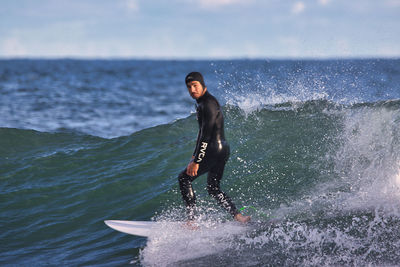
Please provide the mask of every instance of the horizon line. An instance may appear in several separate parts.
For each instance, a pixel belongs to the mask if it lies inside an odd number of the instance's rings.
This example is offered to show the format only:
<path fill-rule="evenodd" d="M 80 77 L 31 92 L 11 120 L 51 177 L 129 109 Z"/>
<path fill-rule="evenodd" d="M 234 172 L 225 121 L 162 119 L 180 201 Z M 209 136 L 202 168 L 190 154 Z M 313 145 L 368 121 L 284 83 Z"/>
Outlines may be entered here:
<path fill-rule="evenodd" d="M 70 56 L 12 56 L 8 57 L 0 56 L 0 60 L 4 61 L 9 60 L 74 60 L 78 61 L 91 60 L 99 60 L 110 61 L 114 60 L 129 61 L 247 61 L 257 61 L 261 60 L 272 61 L 295 61 L 299 60 L 308 61 L 317 61 L 340 60 L 377 60 L 381 59 L 390 60 L 396 60 L 400 59 L 400 55 L 394 56 L 385 56 L 368 55 L 364 56 L 351 56 L 307 57 L 262 57 L 264 56 L 256 57 L 223 57 L 219 58 L 215 57 L 199 57 L 195 58 L 173 57 L 106 57 L 98 56 L 100 57 Z"/>

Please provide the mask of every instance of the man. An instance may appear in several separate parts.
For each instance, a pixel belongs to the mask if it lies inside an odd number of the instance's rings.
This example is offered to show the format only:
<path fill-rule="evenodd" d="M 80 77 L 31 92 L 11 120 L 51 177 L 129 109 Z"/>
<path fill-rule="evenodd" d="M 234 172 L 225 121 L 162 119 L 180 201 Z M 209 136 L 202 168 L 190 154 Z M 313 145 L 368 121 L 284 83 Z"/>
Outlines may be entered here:
<path fill-rule="evenodd" d="M 185 82 L 190 95 L 197 103 L 197 118 L 199 125 L 199 131 L 196 146 L 192 158 L 184 171 L 178 176 L 181 193 L 187 208 L 189 224 L 194 220 L 196 199 L 192 186 L 192 182 L 199 176 L 208 172 L 207 181 L 207 190 L 210 195 L 216 199 L 221 206 L 233 216 L 235 220 L 244 223 L 250 221 L 250 216 L 243 216 L 237 209 L 230 198 L 220 189 L 220 182 L 222 178 L 225 165 L 229 157 L 230 151 L 229 144 L 226 142 L 224 134 L 224 121 L 221 108 L 216 98 L 208 92 L 202 75 L 198 72 L 191 72 L 185 77 Z"/>

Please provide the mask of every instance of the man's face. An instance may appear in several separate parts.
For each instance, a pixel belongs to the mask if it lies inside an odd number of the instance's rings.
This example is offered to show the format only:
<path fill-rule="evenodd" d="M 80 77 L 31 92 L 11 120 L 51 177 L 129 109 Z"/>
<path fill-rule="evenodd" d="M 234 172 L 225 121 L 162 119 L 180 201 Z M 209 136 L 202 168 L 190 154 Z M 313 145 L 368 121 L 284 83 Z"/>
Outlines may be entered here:
<path fill-rule="evenodd" d="M 190 95 L 191 95 L 192 98 L 197 99 L 201 97 L 205 92 L 206 88 L 203 88 L 203 87 L 200 82 L 197 81 L 187 82 L 187 87 Z"/>

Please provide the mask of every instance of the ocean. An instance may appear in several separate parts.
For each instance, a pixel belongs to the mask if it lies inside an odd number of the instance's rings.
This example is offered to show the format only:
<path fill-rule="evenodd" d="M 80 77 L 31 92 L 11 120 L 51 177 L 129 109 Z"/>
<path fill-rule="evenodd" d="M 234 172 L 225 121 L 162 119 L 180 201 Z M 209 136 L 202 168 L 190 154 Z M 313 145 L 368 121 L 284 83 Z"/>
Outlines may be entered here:
<path fill-rule="evenodd" d="M 285 60 L 71 60 L 12 59 L 0 61 L 0 266 L 7 266 L 343 266 L 400 266 L 400 59 Z M 193 183 L 198 200 L 200 230 L 168 229 L 168 223 L 149 238 L 132 236 L 117 232 L 107 227 L 103 220 L 142 220 L 167 221 L 185 220 L 185 209 L 178 189 L 177 176 L 186 166 L 192 154 L 198 129 L 195 113 L 195 101 L 190 98 L 184 83 L 185 74 L 192 71 L 202 71 L 209 90 L 221 103 L 225 117 L 225 129 L 231 152 L 221 185 L 243 212 L 252 216 L 252 224 L 230 228 L 232 219 L 207 193 L 205 176 L 199 178 Z"/>

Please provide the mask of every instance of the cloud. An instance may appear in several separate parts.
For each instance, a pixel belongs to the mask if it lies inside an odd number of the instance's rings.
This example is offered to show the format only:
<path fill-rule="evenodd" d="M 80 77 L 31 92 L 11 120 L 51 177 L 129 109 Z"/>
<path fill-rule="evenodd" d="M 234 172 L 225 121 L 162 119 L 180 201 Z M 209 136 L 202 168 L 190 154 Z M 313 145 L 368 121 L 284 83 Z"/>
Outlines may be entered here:
<path fill-rule="evenodd" d="M 385 3 L 386 6 L 393 7 L 400 7 L 400 0 L 386 0 Z"/>
<path fill-rule="evenodd" d="M 25 48 L 20 40 L 14 37 L 10 37 L 3 40 L 0 51 L 0 56 L 11 57 L 17 57 L 26 56 L 27 52 Z"/>
<path fill-rule="evenodd" d="M 380 45 L 377 50 L 377 54 L 382 57 L 395 58 L 399 58 L 400 56 L 400 47 L 396 44 L 382 44 L 384 45 Z"/>
<path fill-rule="evenodd" d="M 130 11 L 135 11 L 135 12 L 139 10 L 139 5 L 137 0 L 126 0 L 125 5 L 126 8 Z"/>
<path fill-rule="evenodd" d="M 318 0 L 318 2 L 319 4 L 324 6 L 329 4 L 331 1 L 332 0 Z"/>
<path fill-rule="evenodd" d="M 287 56 L 292 57 L 298 57 L 302 55 L 301 46 L 301 41 L 297 38 L 293 36 L 279 36 L 277 40 L 280 46 L 280 47 L 284 49 Z"/>
<path fill-rule="evenodd" d="M 338 38 L 340 39 L 337 39 L 335 44 L 336 46 L 336 50 L 340 53 L 342 57 L 347 57 L 351 55 L 351 46 L 348 40 L 343 38 Z"/>
<path fill-rule="evenodd" d="M 245 1 L 237 0 L 198 0 L 200 6 L 207 8 L 213 8 L 218 7 L 231 5 L 239 3 Z"/>
<path fill-rule="evenodd" d="M 302 13 L 305 9 L 305 5 L 304 2 L 300 1 L 299 1 L 295 3 L 294 4 L 292 7 L 291 12 L 294 14 L 298 14 Z"/>

